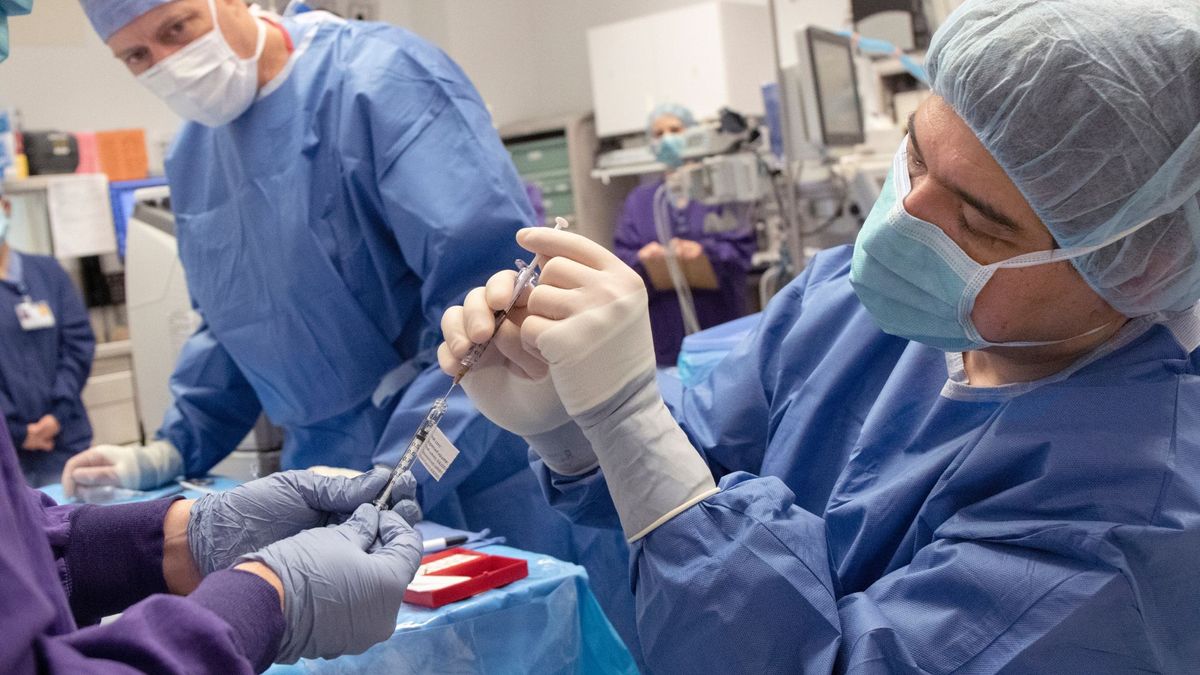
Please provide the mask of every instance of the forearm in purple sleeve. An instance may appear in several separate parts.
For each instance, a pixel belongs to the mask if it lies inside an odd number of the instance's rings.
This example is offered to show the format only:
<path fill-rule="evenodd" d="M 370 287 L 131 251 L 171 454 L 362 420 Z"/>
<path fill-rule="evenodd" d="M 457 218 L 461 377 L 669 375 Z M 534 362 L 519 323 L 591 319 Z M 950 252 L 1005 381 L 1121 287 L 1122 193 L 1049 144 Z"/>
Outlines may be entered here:
<path fill-rule="evenodd" d="M 104 506 L 54 506 L 46 509 L 48 522 L 47 533 L 55 553 L 71 609 L 79 625 L 90 625 L 105 616 L 121 612 L 134 603 L 154 593 L 165 593 L 167 589 L 163 574 L 163 521 L 171 500 L 165 500 Z"/>
<path fill-rule="evenodd" d="M 138 672 L 173 673 L 205 672 L 216 673 L 250 673 L 265 670 L 277 655 L 285 625 L 278 594 L 266 581 L 251 573 L 235 570 L 224 570 L 209 575 L 189 597 L 155 595 L 135 604 L 113 622 L 80 630 L 61 636 L 40 636 L 35 645 L 41 663 L 51 672 L 127 673 Z"/>

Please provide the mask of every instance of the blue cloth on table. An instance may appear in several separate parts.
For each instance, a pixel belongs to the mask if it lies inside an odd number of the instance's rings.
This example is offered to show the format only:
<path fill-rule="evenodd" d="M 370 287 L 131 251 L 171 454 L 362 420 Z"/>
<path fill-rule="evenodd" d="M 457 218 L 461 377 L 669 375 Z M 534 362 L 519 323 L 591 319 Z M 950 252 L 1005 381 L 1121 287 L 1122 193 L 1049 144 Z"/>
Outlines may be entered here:
<path fill-rule="evenodd" d="M 638 673 L 631 656 L 605 618 L 587 584 L 586 572 L 577 565 L 495 544 L 484 548 L 485 553 L 526 559 L 529 564 L 529 577 L 436 610 L 404 604 L 398 616 L 396 634 L 360 655 L 350 655 L 330 660 L 303 660 L 292 666 L 273 666 L 268 674 L 393 672 L 408 673 L 627 673 Z"/>
<path fill-rule="evenodd" d="M 127 499 L 118 499 L 108 503 L 127 503 L 145 501 L 170 496 L 179 495 L 189 499 L 199 499 L 204 493 L 185 488 L 174 482 L 153 490 L 141 491 Z M 59 504 L 78 503 L 78 500 L 66 498 L 61 483 L 42 486 L 40 490 Z M 205 480 L 211 480 L 212 484 L 205 484 L 206 488 L 216 491 L 228 490 L 238 486 L 242 482 L 222 476 L 207 476 Z M 193 482 L 201 479 L 192 479 Z"/>
<path fill-rule="evenodd" d="M 446 526 L 426 520 L 418 523 L 414 526 L 424 541 L 439 538 L 446 538 L 465 534 L 468 538 L 466 543 L 448 548 L 461 548 L 476 549 L 491 545 L 505 543 L 505 538 L 500 536 L 491 536 L 490 529 L 474 532 Z M 435 551 L 427 551 L 428 554 Z"/>

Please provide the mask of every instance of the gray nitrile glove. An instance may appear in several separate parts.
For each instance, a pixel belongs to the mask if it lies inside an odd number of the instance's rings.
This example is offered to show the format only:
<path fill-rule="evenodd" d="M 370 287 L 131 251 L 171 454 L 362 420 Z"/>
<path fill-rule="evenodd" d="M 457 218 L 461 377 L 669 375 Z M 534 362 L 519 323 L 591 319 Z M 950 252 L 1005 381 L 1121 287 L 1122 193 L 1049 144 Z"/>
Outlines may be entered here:
<path fill-rule="evenodd" d="M 344 521 L 361 505 L 374 500 L 387 483 L 388 470 L 377 469 L 353 478 L 326 476 L 303 470 L 278 473 L 250 482 L 228 491 L 206 495 L 192 506 L 187 530 L 189 549 L 202 575 L 231 566 L 237 558 L 308 529 Z M 409 472 L 393 492 L 393 499 L 397 500 L 394 509 L 412 524 L 420 520 L 420 511 L 415 502 L 416 481 Z"/>
<path fill-rule="evenodd" d="M 422 543 L 419 536 L 396 511 L 380 511 L 365 503 L 344 524 L 310 529 L 241 558 L 239 562 L 254 560 L 269 566 L 281 580 L 284 591 L 284 616 L 287 622 L 277 662 L 294 663 L 300 658 L 330 658 L 345 654 L 357 654 L 392 635 L 405 590 L 417 571 L 422 555 Z"/>

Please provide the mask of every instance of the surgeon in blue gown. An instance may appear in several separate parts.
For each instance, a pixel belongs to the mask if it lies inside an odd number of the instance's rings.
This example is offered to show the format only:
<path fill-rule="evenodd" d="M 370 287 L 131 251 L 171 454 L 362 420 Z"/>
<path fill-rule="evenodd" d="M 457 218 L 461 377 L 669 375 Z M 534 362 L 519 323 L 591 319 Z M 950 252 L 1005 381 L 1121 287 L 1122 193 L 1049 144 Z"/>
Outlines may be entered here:
<path fill-rule="evenodd" d="M 769 305 L 757 330 L 670 414 L 657 393 L 641 279 L 612 255 L 571 233 L 524 230 L 517 241 L 549 259 L 538 286 L 498 332 L 498 351 L 468 390 L 484 414 L 528 438 L 550 500 L 578 522 L 621 527 L 632 543 L 632 578 L 644 655 L 653 672 L 1053 673 L 1192 672 L 1200 657 L 1200 305 L 1200 10 L 1192 0 L 967 0 L 936 34 L 927 57 L 934 95 L 915 112 L 883 192 L 854 246 L 825 251 Z M 513 282 L 500 273 L 444 317 L 443 368 L 474 339 L 489 334 L 488 310 Z M 493 391 L 532 403 L 518 412 L 499 405 Z"/>
<path fill-rule="evenodd" d="M 250 11 L 241 0 L 83 0 L 84 10 L 113 53 L 146 86 L 186 120 L 166 159 L 181 259 L 202 324 L 183 349 L 170 383 L 174 399 L 156 439 L 144 447 L 99 446 L 79 455 L 64 474 L 64 485 L 111 483 L 146 489 L 183 474 L 201 475 L 232 451 L 262 411 L 285 431 L 284 468 L 322 464 L 361 469 L 394 464 L 432 402 L 450 386 L 434 362 L 441 314 L 470 288 L 523 255 L 512 234 L 535 219 L 525 192 L 479 95 L 460 68 L 438 49 L 403 29 L 385 24 L 343 21 L 321 11 L 284 18 Z M 440 482 L 418 468 L 426 517 L 451 526 L 491 529 L 515 546 L 578 561 L 581 550 L 606 549 L 615 560 L 609 586 L 596 589 L 611 616 L 632 635 L 632 595 L 624 588 L 626 547 L 618 533 L 575 527 L 547 505 L 528 466 L 526 443 L 483 418 L 459 391 L 440 427 L 462 452 Z M 606 570 L 592 566 L 592 579 L 601 584 Z"/>

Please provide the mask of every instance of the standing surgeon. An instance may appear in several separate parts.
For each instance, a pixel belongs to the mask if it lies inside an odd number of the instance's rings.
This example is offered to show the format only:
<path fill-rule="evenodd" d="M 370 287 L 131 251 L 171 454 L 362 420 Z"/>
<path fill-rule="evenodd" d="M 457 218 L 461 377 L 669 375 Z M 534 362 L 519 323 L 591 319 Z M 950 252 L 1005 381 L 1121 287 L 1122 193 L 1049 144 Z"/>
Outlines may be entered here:
<path fill-rule="evenodd" d="M 93 431 L 80 395 L 93 365 L 95 339 L 84 303 L 65 270 L 53 257 L 27 254 L 15 250 L 8 244 L 9 203 L 0 195 L 0 309 L 0 371 L 0 410 L 3 414 L 25 478 L 34 488 L 57 482 L 68 458 L 90 446 Z"/>
<path fill-rule="evenodd" d="M 934 95 L 915 112 L 887 183 L 854 246 L 825 251 L 769 305 L 759 328 L 682 401 L 677 423 L 658 396 L 642 280 L 609 252 L 569 233 L 527 230 L 518 235 L 524 247 L 551 258 L 523 310 L 502 326 L 490 361 L 463 382 L 478 406 L 499 423 L 529 435 L 550 499 L 577 521 L 619 523 L 631 542 L 639 631 L 649 669 L 658 672 L 1046 673 L 1191 672 L 1200 658 L 1200 411 L 1200 6 L 1193 0 L 967 0 L 935 35 L 927 59 Z M 443 365 L 491 332 L 489 309 L 513 284 L 503 273 L 444 316 Z M 516 393 L 540 404 L 517 411 L 498 404 Z"/>
<path fill-rule="evenodd" d="M 284 19 L 251 12 L 241 0 L 83 0 L 81 4 L 100 36 L 135 77 L 187 120 L 165 160 L 180 250 L 190 293 L 204 322 L 182 351 L 170 383 L 174 401 L 154 441 L 144 447 L 103 446 L 84 452 L 67 465 L 62 483 L 69 494 L 76 483 L 148 488 L 183 474 L 202 474 L 233 450 L 262 411 L 285 430 L 284 469 L 324 464 L 360 469 L 394 464 L 433 401 L 450 386 L 435 364 L 441 312 L 495 270 L 510 268 L 522 252 L 512 239 L 515 230 L 534 221 L 524 190 L 475 87 L 443 52 L 403 29 L 385 24 L 343 21 L 321 11 Z M 583 551 L 602 550 L 611 564 L 590 563 L 589 572 L 612 620 L 632 635 L 633 599 L 627 588 L 626 548 L 618 533 L 577 528 L 545 504 L 521 439 L 491 424 L 458 392 L 440 426 L 462 452 L 440 482 L 418 468 L 426 517 L 449 526 L 494 530 L 514 546 L 576 561 Z"/>
<path fill-rule="evenodd" d="M 411 483 L 404 484 L 395 510 L 381 512 L 363 502 L 373 497 L 388 480 L 384 470 L 350 479 L 319 476 L 303 470 L 277 474 L 198 501 L 167 499 L 115 506 L 59 505 L 24 483 L 6 422 L 0 420 L 0 567 L 5 582 L 0 587 L 0 673 L 112 673 L 247 673 L 264 671 L 271 663 L 360 652 L 392 634 L 405 589 L 415 574 L 421 555 L 421 539 L 401 514 L 414 514 Z M 0 0 L 0 61 L 7 56 L 7 16 L 28 13 L 31 3 Z M 121 616 L 99 625 L 100 618 L 121 612 Z"/>

